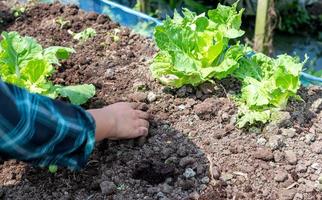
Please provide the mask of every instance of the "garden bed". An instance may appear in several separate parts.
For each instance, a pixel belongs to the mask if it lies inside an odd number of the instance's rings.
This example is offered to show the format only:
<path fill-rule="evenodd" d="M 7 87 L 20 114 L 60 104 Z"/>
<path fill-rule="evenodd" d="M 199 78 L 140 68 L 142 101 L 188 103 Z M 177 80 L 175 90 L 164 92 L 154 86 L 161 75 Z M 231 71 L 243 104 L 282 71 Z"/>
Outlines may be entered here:
<path fill-rule="evenodd" d="M 0 196 L 5 199 L 161 199 L 199 199 L 203 200 L 224 199 L 321 199 L 316 183 L 322 171 L 322 99 L 322 89 L 315 87 L 299 90 L 304 102 L 291 102 L 284 113 L 285 117 L 279 123 L 271 124 L 264 127 L 242 130 L 235 128 L 236 116 L 237 111 L 232 100 L 226 95 L 239 89 L 239 83 L 229 78 L 215 84 L 204 84 L 200 88 L 186 87 L 176 90 L 165 88 L 152 78 L 149 69 L 149 64 L 157 50 L 152 40 L 143 38 L 112 22 L 105 16 L 92 13 L 85 13 L 74 6 L 63 6 L 59 4 L 34 6 L 15 20 L 5 16 L 1 31 L 17 31 L 21 34 L 35 37 L 44 47 L 56 45 L 75 48 L 76 52 L 70 59 L 64 62 L 52 79 L 56 83 L 66 85 L 84 83 L 93 83 L 97 90 L 96 96 L 84 108 L 96 108 L 120 101 L 133 101 L 145 103 L 148 110 L 152 115 L 150 134 L 144 145 L 136 140 L 118 142 L 114 141 L 105 141 L 98 144 L 86 168 L 79 172 L 60 169 L 53 175 L 46 169 L 39 169 L 20 162 L 6 160 L 0 167 Z M 78 32 L 90 27 L 98 31 L 95 37 L 83 43 L 74 40 L 67 30 Z M 62 28 L 55 22 L 59 16 L 71 23 Z M 0 16 L 4 15 L 5 10 L 0 9 Z"/>

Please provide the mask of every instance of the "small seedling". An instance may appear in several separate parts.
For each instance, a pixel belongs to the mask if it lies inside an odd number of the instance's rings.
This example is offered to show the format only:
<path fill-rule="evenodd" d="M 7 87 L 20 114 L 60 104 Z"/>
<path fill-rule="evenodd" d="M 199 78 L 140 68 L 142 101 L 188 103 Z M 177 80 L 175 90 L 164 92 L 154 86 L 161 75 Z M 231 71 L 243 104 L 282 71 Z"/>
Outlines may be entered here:
<path fill-rule="evenodd" d="M 113 30 L 113 33 L 109 33 L 112 38 L 114 42 L 118 42 L 120 39 L 119 34 L 121 31 L 121 30 L 116 28 L 116 29 Z"/>
<path fill-rule="evenodd" d="M 49 168 L 49 172 L 53 174 L 57 173 L 58 169 L 57 165 L 50 165 Z"/>
<path fill-rule="evenodd" d="M 26 7 L 20 6 L 14 6 L 12 9 L 12 13 L 14 16 L 14 17 L 18 18 L 19 17 L 24 13 L 26 12 Z"/>
<path fill-rule="evenodd" d="M 72 38 L 81 42 L 85 42 L 89 39 L 95 37 L 97 33 L 96 34 L 96 30 L 92 28 L 86 28 L 85 30 L 79 33 L 75 33 L 69 30 L 68 32 L 74 37 Z"/>
<path fill-rule="evenodd" d="M 55 21 L 59 26 L 60 24 L 60 29 L 63 29 L 66 25 L 70 25 L 71 22 L 68 20 L 64 20 L 64 18 L 62 17 L 58 17 Z"/>
<path fill-rule="evenodd" d="M 123 184 L 121 184 L 117 186 L 117 190 L 122 191 L 126 189 L 126 186 Z"/>

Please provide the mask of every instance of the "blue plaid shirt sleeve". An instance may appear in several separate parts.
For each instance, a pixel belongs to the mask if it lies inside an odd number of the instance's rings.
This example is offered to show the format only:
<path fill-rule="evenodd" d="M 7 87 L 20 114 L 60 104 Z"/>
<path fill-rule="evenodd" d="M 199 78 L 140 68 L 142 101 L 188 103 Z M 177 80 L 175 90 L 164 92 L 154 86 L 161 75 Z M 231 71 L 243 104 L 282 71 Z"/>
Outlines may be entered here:
<path fill-rule="evenodd" d="M 9 159 L 15 159 L 28 162 L 40 166 L 45 167 L 51 165 L 56 165 L 73 169 L 79 169 L 84 166 L 93 150 L 95 142 L 95 123 L 91 115 L 80 107 L 57 101 L 51 99 L 46 97 L 30 93 L 25 90 L 9 84 L 5 83 L 0 80 L 0 156 Z"/>

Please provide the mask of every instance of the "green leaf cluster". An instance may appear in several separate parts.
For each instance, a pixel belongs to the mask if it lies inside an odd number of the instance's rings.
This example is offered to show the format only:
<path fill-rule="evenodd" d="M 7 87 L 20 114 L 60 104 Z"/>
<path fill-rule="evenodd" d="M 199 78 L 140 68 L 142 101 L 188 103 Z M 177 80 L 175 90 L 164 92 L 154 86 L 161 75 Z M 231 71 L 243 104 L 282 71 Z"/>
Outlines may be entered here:
<path fill-rule="evenodd" d="M 265 123 L 271 120 L 272 114 L 279 111 L 285 107 L 290 97 L 297 97 L 296 94 L 300 86 L 300 76 L 303 66 L 297 59 L 287 55 L 281 55 L 274 59 L 260 53 L 249 56 L 253 51 L 248 47 L 237 43 L 229 45 L 230 40 L 241 36 L 245 33 L 240 29 L 243 10 L 236 12 L 237 2 L 231 6 L 218 5 L 217 9 L 208 11 L 208 18 L 205 14 L 197 15 L 189 10 L 185 10 L 183 17 L 176 13 L 173 19 L 167 18 L 162 25 L 157 27 L 155 31 L 155 40 L 160 50 L 150 68 L 153 76 L 161 82 L 172 87 L 178 88 L 184 85 L 190 85 L 197 86 L 205 82 L 232 76 L 242 81 L 242 88 L 241 93 L 234 97 L 239 107 L 239 116 L 238 125 L 241 127 L 259 122 Z"/>
<path fill-rule="evenodd" d="M 244 32 L 240 30 L 242 11 L 238 12 L 236 10 L 237 2 L 232 7 L 219 5 L 217 9 L 208 12 L 209 19 L 205 14 L 198 15 L 186 9 L 183 11 L 184 15 L 183 18 L 176 12 L 173 19 L 168 17 L 161 26 L 156 27 L 155 34 L 155 39 L 160 51 L 155 58 L 151 68 L 153 75 L 163 83 L 177 88 L 187 84 L 191 84 L 195 86 L 215 78 L 221 79 L 226 77 L 239 67 L 238 59 L 242 56 L 238 47 L 228 47 L 229 40 L 242 36 Z"/>
<path fill-rule="evenodd" d="M 270 121 L 272 114 L 286 107 L 287 104 L 290 97 L 294 97 L 297 98 L 297 92 L 300 87 L 300 73 L 303 67 L 303 63 L 300 63 L 297 58 L 286 55 L 281 55 L 274 59 L 267 56 L 261 53 L 258 53 L 250 58 L 245 57 L 240 60 L 240 68 L 233 73 L 232 75 L 241 80 L 243 84 L 241 94 L 237 101 L 239 105 L 239 110 L 240 118 L 238 124 L 241 128 L 248 124 L 253 124 L 257 122 L 265 123 Z"/>
<path fill-rule="evenodd" d="M 60 85 L 55 85 L 50 81 L 48 79 L 55 71 L 54 65 L 60 66 L 60 61 L 68 59 L 71 53 L 76 52 L 71 48 L 55 46 L 43 49 L 41 45 L 33 38 L 20 36 L 17 32 L 2 32 L 2 39 L 0 42 L 0 78 L 4 81 L 27 89 L 31 92 L 47 96 L 53 98 L 60 96 L 66 97 L 74 104 L 79 105 L 85 103 L 90 98 L 95 95 L 95 89 L 93 85 L 89 85 L 69 86 L 65 87 Z"/>

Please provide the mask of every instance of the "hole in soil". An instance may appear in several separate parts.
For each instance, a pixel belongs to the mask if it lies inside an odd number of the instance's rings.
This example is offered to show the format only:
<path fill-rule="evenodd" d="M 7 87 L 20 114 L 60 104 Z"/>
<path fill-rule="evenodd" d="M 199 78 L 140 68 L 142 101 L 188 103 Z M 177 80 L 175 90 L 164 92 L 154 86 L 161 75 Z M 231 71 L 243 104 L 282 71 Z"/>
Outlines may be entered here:
<path fill-rule="evenodd" d="M 159 162 L 148 161 L 144 161 L 134 167 L 136 168 L 135 169 L 133 174 L 133 178 L 135 179 L 144 180 L 153 185 L 158 184 L 164 182 L 167 178 L 171 177 L 174 178 L 175 174 L 175 167 L 172 165 L 166 164 Z"/>

